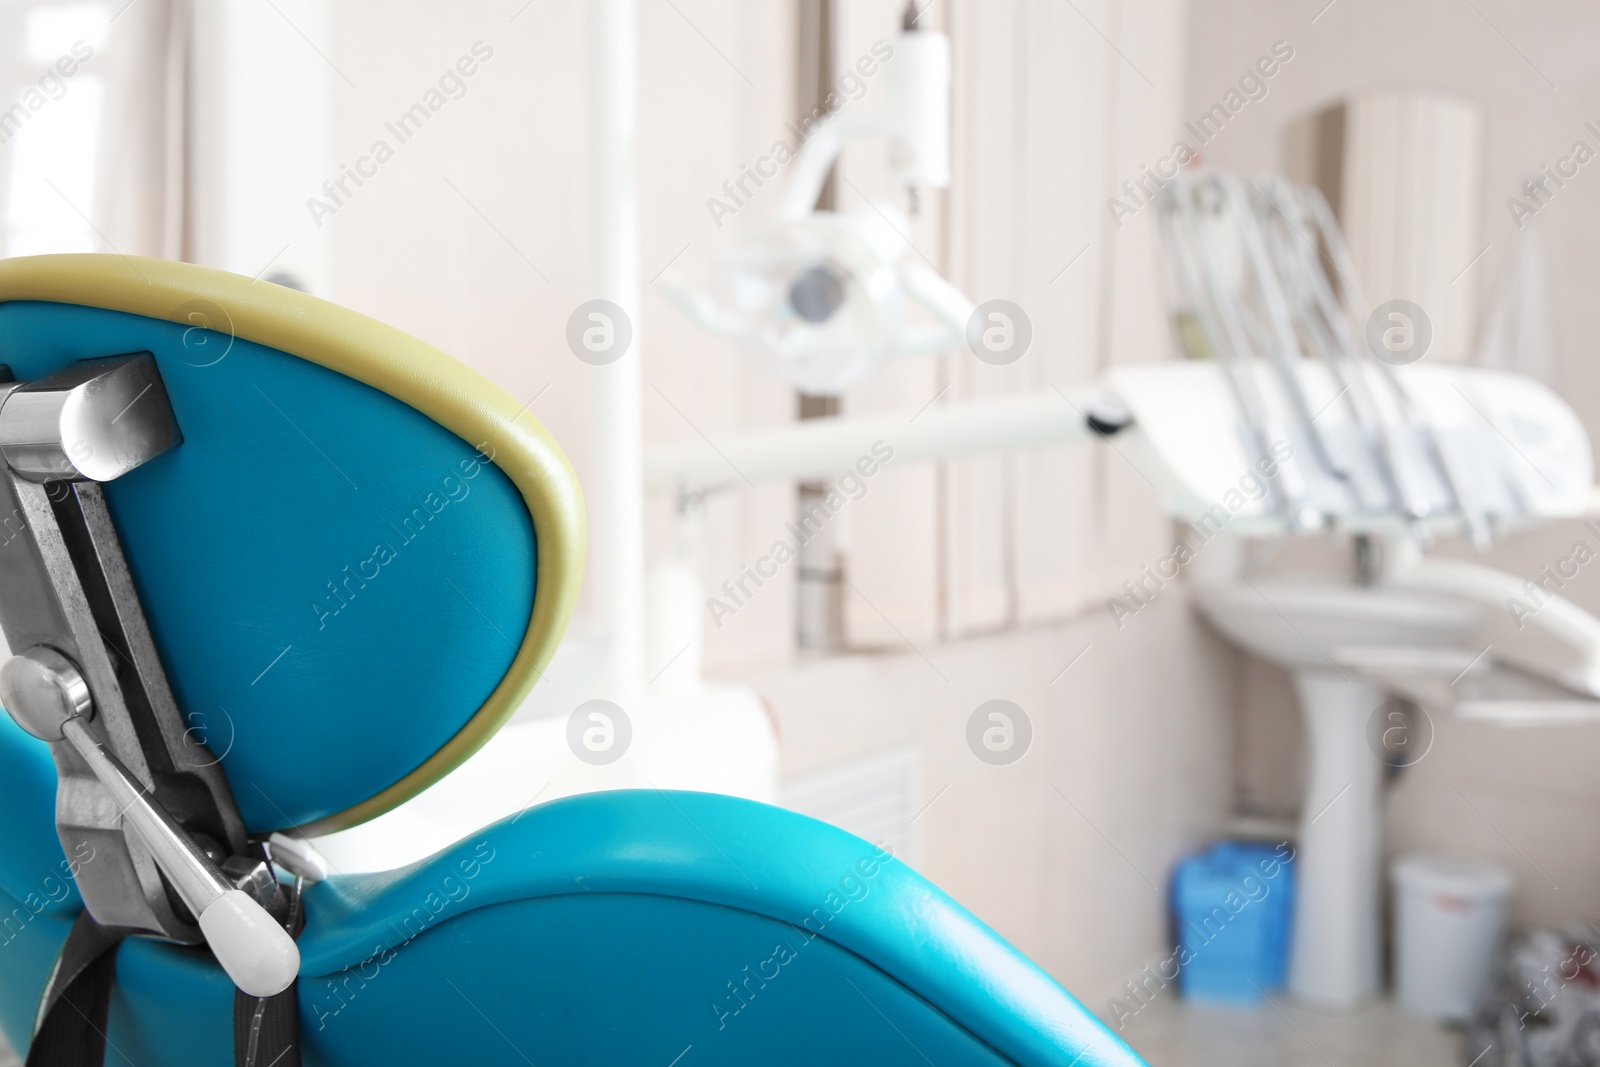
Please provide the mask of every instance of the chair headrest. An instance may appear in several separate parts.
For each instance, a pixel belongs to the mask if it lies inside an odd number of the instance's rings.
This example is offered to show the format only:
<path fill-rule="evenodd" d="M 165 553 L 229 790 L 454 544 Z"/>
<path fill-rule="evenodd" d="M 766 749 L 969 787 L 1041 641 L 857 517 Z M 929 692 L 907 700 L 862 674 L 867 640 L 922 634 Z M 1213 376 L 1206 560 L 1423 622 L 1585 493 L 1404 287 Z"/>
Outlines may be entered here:
<path fill-rule="evenodd" d="M 489 381 L 429 345 L 354 312 L 283 287 L 193 265 L 109 255 L 72 255 L 0 260 L 0 359 L 18 379 L 35 380 L 81 359 L 144 352 L 156 358 L 184 443 L 105 487 L 107 500 L 169 680 L 191 728 L 221 762 L 248 829 L 328 832 L 371 819 L 427 787 L 475 752 L 513 713 L 544 670 L 570 616 L 581 575 L 585 525 L 579 489 L 567 458 L 538 422 Z"/>

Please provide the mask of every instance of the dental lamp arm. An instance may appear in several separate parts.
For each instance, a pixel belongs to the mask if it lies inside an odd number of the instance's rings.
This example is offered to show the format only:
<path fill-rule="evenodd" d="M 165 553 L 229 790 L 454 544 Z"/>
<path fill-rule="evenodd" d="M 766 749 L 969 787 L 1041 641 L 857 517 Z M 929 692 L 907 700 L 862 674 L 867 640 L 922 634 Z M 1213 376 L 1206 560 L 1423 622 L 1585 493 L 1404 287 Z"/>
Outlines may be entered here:
<path fill-rule="evenodd" d="M 778 217 L 795 221 L 813 212 L 830 170 L 849 138 L 880 135 L 890 140 L 889 165 L 891 179 L 902 184 L 943 188 L 950 183 L 950 116 L 951 48 L 948 36 L 912 25 L 895 38 L 891 52 L 882 59 L 883 85 L 869 97 L 845 104 L 816 127 L 796 156 Z"/>
<path fill-rule="evenodd" d="M 1108 431 L 1091 428 L 1092 415 L 1103 406 L 1103 389 L 1077 388 L 1064 391 L 1049 389 L 997 399 L 871 415 L 816 419 L 719 439 L 717 446 L 697 441 L 653 448 L 645 454 L 646 487 L 673 492 L 706 493 L 748 482 L 814 480 L 832 478 L 887 445 L 895 465 L 975 455 L 993 451 L 1082 440 Z M 1115 423 L 1113 433 L 1127 423 Z"/>
<path fill-rule="evenodd" d="M 963 345 L 963 338 L 943 323 L 935 323 L 905 327 L 893 354 L 897 357 L 915 357 L 942 356 Z"/>
<path fill-rule="evenodd" d="M 897 276 L 902 289 L 913 299 L 937 317 L 937 324 L 905 328 L 895 353 L 899 356 L 939 355 L 964 346 L 969 322 L 976 309 L 968 297 L 920 259 L 907 258 L 897 267 Z"/>
<path fill-rule="evenodd" d="M 715 301 L 705 294 L 692 288 L 682 274 L 674 268 L 669 268 L 661 274 L 658 280 L 662 294 L 675 308 L 709 332 L 717 336 L 728 338 L 739 336 L 741 326 L 734 317 L 727 315 Z"/>
<path fill-rule="evenodd" d="M 805 218 L 814 211 L 830 171 L 847 140 L 856 136 L 864 136 L 883 132 L 873 113 L 862 114 L 852 111 L 839 111 L 820 122 L 796 154 L 777 214 L 780 219 L 797 220 Z"/>
<path fill-rule="evenodd" d="M 920 259 L 908 258 L 899 265 L 898 274 L 901 285 L 909 295 L 933 313 L 959 337 L 964 337 L 970 320 L 976 309 L 971 299 Z"/>

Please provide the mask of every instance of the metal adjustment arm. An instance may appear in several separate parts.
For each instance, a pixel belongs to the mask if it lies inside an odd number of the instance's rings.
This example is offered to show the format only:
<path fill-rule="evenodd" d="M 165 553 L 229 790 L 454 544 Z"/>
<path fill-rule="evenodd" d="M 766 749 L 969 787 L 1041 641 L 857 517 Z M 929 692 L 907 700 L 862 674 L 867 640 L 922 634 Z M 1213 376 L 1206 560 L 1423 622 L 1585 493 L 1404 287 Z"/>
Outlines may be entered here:
<path fill-rule="evenodd" d="M 217 865 L 132 775 L 89 726 L 95 710 L 88 686 L 74 664 L 57 650 L 40 645 L 13 656 L 0 669 L 0 698 L 19 724 L 35 736 L 58 745 L 66 742 L 90 768 L 117 807 L 123 820 L 147 847 L 181 900 L 195 916 L 218 961 L 240 989 L 255 997 L 273 996 L 291 985 L 299 969 L 299 954 L 293 939 L 251 896 L 231 884 Z"/>
<path fill-rule="evenodd" d="M 56 813 L 58 833 L 68 855 L 93 855 L 76 877 L 89 914 L 102 924 L 133 928 L 185 943 L 207 941 L 208 899 L 193 876 L 197 862 L 209 864 L 208 878 L 228 858 L 251 856 L 253 850 L 218 762 L 187 727 L 172 696 L 98 482 L 114 480 L 178 445 L 182 440 L 162 381 L 151 356 L 135 355 L 83 362 L 32 383 L 0 382 L 0 621 L 10 648 L 29 654 L 0 673 L 0 683 L 47 653 L 61 657 L 84 687 L 93 712 L 74 714 L 70 729 L 49 738 L 59 778 Z M 12 702 L 20 693 L 6 695 L 6 708 L 27 729 L 26 711 Z"/>

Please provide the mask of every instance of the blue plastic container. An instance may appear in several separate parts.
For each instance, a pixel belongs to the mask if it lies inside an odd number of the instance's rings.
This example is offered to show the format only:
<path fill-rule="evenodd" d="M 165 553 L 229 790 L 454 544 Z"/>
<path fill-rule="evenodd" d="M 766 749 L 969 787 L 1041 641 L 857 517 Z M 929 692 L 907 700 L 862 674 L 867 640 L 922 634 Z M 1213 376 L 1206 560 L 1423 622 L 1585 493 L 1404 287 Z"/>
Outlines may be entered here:
<path fill-rule="evenodd" d="M 1259 1004 L 1264 994 L 1282 988 L 1286 979 L 1294 897 L 1294 851 L 1292 846 L 1225 841 L 1181 862 L 1174 873 L 1171 886 L 1171 908 L 1180 992 L 1186 999 L 1233 1004 Z"/>

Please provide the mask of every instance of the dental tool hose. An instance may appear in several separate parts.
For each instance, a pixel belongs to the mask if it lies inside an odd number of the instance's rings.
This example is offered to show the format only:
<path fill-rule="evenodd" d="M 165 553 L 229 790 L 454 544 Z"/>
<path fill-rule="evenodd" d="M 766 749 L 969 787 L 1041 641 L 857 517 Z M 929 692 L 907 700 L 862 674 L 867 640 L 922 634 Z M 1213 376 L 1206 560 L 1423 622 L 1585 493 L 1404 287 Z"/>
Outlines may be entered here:
<path fill-rule="evenodd" d="M 122 812 L 122 818 L 148 849 L 178 895 L 194 915 L 219 964 L 240 990 L 253 997 L 270 997 L 288 988 L 299 972 L 300 956 L 294 940 L 253 897 L 232 885 L 217 866 L 88 726 L 95 713 L 88 685 L 72 661 L 51 647 L 37 646 L 14 656 L 0 668 L 0 701 L 24 730 L 46 742 L 66 741 L 85 762 Z"/>

